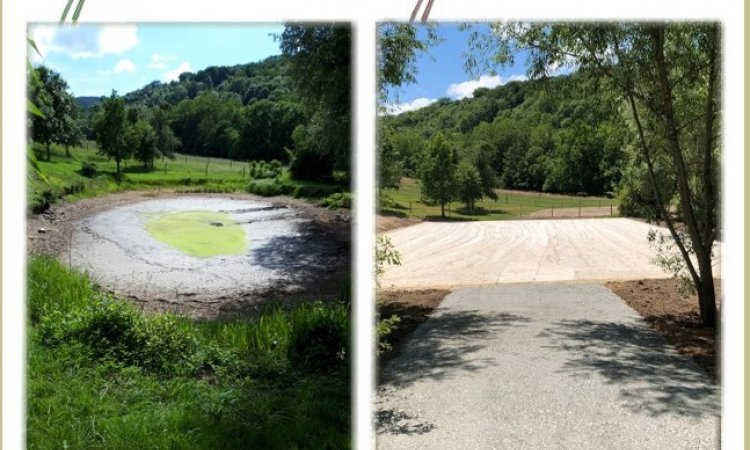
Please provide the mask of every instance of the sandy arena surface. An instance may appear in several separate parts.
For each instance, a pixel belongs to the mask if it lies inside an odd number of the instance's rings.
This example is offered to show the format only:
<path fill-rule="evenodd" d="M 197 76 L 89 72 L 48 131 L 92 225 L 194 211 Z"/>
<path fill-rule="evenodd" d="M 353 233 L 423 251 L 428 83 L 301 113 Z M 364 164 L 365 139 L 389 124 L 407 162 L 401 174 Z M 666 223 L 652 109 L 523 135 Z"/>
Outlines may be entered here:
<path fill-rule="evenodd" d="M 648 231 L 655 227 L 646 223 L 624 218 L 607 219 L 533 220 L 482 222 L 426 222 L 395 230 L 386 233 L 400 253 L 402 266 L 388 266 L 380 282 L 383 288 L 411 289 L 424 288 L 444 288 L 503 283 L 599 280 L 622 280 L 652 278 L 669 278 L 668 274 L 651 262 L 655 254 L 646 239 Z M 721 251 L 716 249 L 718 263 Z"/>

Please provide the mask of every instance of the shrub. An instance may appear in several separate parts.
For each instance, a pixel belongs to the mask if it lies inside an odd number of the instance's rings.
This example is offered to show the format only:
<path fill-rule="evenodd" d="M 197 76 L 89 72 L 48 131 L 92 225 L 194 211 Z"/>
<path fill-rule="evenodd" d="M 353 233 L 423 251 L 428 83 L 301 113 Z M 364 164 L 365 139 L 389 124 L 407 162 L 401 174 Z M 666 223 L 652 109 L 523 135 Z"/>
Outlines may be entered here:
<path fill-rule="evenodd" d="M 298 198 L 322 198 L 333 194 L 340 190 L 341 188 L 337 186 L 320 184 L 302 184 L 294 186 L 292 193 L 293 197 Z"/>
<path fill-rule="evenodd" d="M 292 312 L 292 328 L 289 343 L 288 357 L 292 364 L 315 372 L 334 371 L 346 366 L 349 352 L 349 328 L 348 307 L 344 304 L 337 304 L 325 305 L 319 301 L 315 303 L 301 306 Z"/>
<path fill-rule="evenodd" d="M 345 193 L 336 193 L 332 194 L 325 198 L 320 202 L 320 206 L 332 209 L 344 208 L 351 209 L 352 195 L 349 193 L 343 192 Z"/>
<path fill-rule="evenodd" d="M 85 161 L 81 163 L 81 168 L 79 171 L 80 175 L 89 178 L 93 178 L 97 176 L 97 169 L 96 164 L 90 161 Z"/>
<path fill-rule="evenodd" d="M 265 196 L 287 195 L 292 191 L 292 187 L 285 183 L 280 182 L 275 179 L 260 179 L 256 180 L 251 180 L 246 187 L 247 192 L 258 195 Z"/>

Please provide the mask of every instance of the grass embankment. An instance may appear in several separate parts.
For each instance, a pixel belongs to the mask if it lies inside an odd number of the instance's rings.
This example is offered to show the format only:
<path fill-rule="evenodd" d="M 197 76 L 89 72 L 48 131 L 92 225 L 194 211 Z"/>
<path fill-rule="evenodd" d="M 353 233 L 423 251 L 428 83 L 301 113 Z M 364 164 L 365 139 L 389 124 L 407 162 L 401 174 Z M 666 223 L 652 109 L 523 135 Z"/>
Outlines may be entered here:
<path fill-rule="evenodd" d="M 90 142 L 84 147 L 70 148 L 70 156 L 66 156 L 64 149 L 53 145 L 51 161 L 42 160 L 47 155 L 39 144 L 33 146 L 43 178 L 32 173 L 29 178 L 28 206 L 31 211 L 39 212 L 62 197 L 72 200 L 97 196 L 112 192 L 131 190 L 153 190 L 168 189 L 180 192 L 211 192 L 215 193 L 238 192 L 248 192 L 260 195 L 289 195 L 295 197 L 322 199 L 336 195 L 348 195 L 346 186 L 339 183 L 325 183 L 310 181 L 291 180 L 285 167 L 258 162 L 245 162 L 199 156 L 177 155 L 173 160 L 160 158 L 155 161 L 153 170 L 144 168 L 142 163 L 131 159 L 121 162 L 121 178 L 116 182 L 116 163 L 97 152 L 96 143 Z M 96 171 L 85 176 L 84 166 L 94 167 Z M 338 207 L 349 205 L 338 203 Z"/>
<path fill-rule="evenodd" d="M 494 200 L 485 197 L 476 202 L 474 211 L 470 213 L 462 202 L 452 202 L 446 205 L 446 218 L 457 220 L 500 220 L 522 218 L 532 213 L 544 210 L 550 210 L 550 217 L 554 217 L 554 210 L 560 213 L 562 209 L 573 208 L 612 207 L 613 214 L 617 216 L 618 199 L 611 199 L 604 197 L 582 197 L 532 192 L 502 190 L 497 189 L 498 199 Z M 384 193 L 390 201 L 388 205 L 384 205 L 380 210 L 382 214 L 425 219 L 440 219 L 441 209 L 439 204 L 429 204 L 421 199 L 420 185 L 418 180 L 403 178 L 399 189 L 386 189 Z"/>
<path fill-rule="evenodd" d="M 347 303 L 305 304 L 288 311 L 271 309 L 254 321 L 194 322 L 170 314 L 144 315 L 126 303 L 104 296 L 84 277 L 49 259 L 33 258 L 29 261 L 28 393 L 27 448 L 187 449 L 244 448 L 285 449 L 334 449 L 350 447 L 350 409 L 348 351 L 350 329 Z"/>

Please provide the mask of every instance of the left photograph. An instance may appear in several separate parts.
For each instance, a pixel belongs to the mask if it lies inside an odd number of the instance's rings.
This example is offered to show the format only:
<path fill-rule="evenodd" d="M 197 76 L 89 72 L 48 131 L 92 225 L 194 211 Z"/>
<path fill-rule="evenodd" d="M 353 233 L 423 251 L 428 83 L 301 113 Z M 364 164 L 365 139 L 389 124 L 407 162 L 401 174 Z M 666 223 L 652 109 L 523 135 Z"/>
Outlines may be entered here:
<path fill-rule="evenodd" d="M 271 23 L 262 24 L 28 24 L 27 249 L 26 439 L 28 448 L 335 449 L 351 447 L 351 210 L 351 25 L 347 23 Z"/>

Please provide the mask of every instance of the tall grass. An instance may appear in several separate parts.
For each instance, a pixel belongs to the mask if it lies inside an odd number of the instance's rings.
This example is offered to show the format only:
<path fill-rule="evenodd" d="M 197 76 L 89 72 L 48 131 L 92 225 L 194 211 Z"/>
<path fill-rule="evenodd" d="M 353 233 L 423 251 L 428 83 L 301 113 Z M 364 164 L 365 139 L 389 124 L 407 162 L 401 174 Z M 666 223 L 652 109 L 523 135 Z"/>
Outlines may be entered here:
<path fill-rule="evenodd" d="M 349 317 L 347 304 L 308 303 L 289 309 L 271 308 L 254 321 L 195 322 L 169 314 L 143 315 L 128 304 L 99 293 L 85 277 L 50 259 L 33 258 L 29 259 L 28 398 L 27 438 L 29 448 L 97 448 L 212 449 L 216 448 L 319 449 L 349 448 L 349 390 L 348 359 Z M 298 355 L 317 355 L 312 361 Z"/>

